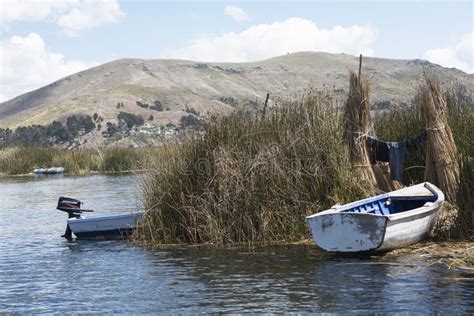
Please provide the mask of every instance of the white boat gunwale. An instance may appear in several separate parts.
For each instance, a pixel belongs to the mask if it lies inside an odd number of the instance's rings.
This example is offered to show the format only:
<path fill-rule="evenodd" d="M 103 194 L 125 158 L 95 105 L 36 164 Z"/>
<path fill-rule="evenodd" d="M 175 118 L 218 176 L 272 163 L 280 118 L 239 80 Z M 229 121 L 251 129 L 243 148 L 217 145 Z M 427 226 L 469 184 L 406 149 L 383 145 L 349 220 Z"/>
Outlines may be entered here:
<path fill-rule="evenodd" d="M 117 219 L 127 218 L 132 216 L 135 217 L 143 216 L 144 212 L 132 212 L 130 213 L 118 214 L 114 215 L 96 216 L 82 216 L 78 218 L 71 218 L 67 220 L 68 223 L 77 221 L 86 222 L 90 222 L 105 221 Z"/>

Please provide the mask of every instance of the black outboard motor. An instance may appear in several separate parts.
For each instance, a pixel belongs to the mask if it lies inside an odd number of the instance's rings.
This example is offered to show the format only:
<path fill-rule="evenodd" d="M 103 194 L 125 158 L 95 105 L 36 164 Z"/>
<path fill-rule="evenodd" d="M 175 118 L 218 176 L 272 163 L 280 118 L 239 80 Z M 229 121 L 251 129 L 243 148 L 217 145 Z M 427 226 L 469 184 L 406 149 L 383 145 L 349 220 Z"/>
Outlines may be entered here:
<path fill-rule="evenodd" d="M 68 213 L 68 219 L 73 218 L 80 218 L 82 212 L 93 212 L 93 210 L 89 210 L 81 209 L 80 207 L 82 203 L 79 200 L 71 198 L 65 197 L 60 197 L 58 201 L 57 209 Z M 64 235 L 60 236 L 65 238 L 71 241 L 72 237 L 72 232 L 68 224 Z"/>

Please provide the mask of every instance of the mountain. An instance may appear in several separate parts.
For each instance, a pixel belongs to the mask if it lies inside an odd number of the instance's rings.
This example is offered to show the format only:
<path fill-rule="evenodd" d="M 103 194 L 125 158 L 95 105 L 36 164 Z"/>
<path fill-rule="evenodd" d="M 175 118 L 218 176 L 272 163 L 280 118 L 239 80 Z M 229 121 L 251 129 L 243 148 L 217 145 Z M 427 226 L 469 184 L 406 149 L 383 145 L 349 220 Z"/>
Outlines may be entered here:
<path fill-rule="evenodd" d="M 41 88 L 24 94 L 0 104 L 0 126 L 13 128 L 33 124 L 48 124 L 55 120 L 64 120 L 72 114 L 87 114 L 91 116 L 96 113 L 103 118 L 104 122 L 116 122 L 118 113 L 125 112 L 133 113 L 147 118 L 153 115 L 152 125 L 178 124 L 182 116 L 189 114 L 184 110 L 191 108 L 201 113 L 214 112 L 226 112 L 237 106 L 253 106 L 264 101 L 266 94 L 270 92 L 270 102 L 274 102 L 280 98 L 289 99 L 297 97 L 301 92 L 311 86 L 317 89 L 327 88 L 342 96 L 348 90 L 348 74 L 349 70 L 358 68 L 359 58 L 351 55 L 308 52 L 300 52 L 251 63 L 213 63 L 178 60 L 166 60 L 120 59 L 68 76 Z M 372 101 L 408 102 L 415 94 L 422 78 L 422 67 L 435 73 L 442 82 L 457 82 L 465 86 L 469 91 L 474 91 L 474 76 L 455 69 L 449 69 L 421 60 L 401 60 L 364 57 L 362 72 L 372 77 Z M 165 109 L 161 111 L 149 107 L 156 104 Z"/>

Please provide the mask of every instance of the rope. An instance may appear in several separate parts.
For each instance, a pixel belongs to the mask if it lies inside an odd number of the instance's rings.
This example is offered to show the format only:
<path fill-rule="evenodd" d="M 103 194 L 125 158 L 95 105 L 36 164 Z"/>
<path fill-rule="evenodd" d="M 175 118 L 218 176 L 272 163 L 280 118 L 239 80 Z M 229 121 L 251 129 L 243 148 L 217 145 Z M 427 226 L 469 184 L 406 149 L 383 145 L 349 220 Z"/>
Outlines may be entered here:
<path fill-rule="evenodd" d="M 405 171 L 412 169 L 418 168 L 422 169 L 426 169 L 426 167 L 424 166 L 412 166 L 402 169 Z"/>
<path fill-rule="evenodd" d="M 366 167 L 372 167 L 372 165 L 370 164 L 368 165 L 354 165 L 354 167 L 361 167 L 359 168 Z"/>
<path fill-rule="evenodd" d="M 434 131 L 446 129 L 446 126 L 443 124 L 439 124 L 439 126 L 435 127 L 430 127 L 426 128 L 427 132 L 429 129 L 430 131 Z"/>

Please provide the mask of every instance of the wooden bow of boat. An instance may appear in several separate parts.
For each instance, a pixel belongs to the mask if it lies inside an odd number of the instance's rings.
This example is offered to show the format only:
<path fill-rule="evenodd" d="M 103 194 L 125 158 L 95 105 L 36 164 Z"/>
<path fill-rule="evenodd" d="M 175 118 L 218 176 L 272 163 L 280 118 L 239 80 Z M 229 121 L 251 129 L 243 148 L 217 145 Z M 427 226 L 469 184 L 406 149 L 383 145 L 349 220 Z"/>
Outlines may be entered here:
<path fill-rule="evenodd" d="M 327 251 L 334 252 L 354 252 L 385 251 L 405 246 L 419 241 L 426 237 L 434 225 L 437 217 L 437 212 L 444 200 L 444 194 L 432 184 L 426 182 L 385 194 L 343 205 L 334 207 L 328 210 L 307 217 L 307 221 L 310 227 L 316 245 Z"/>

